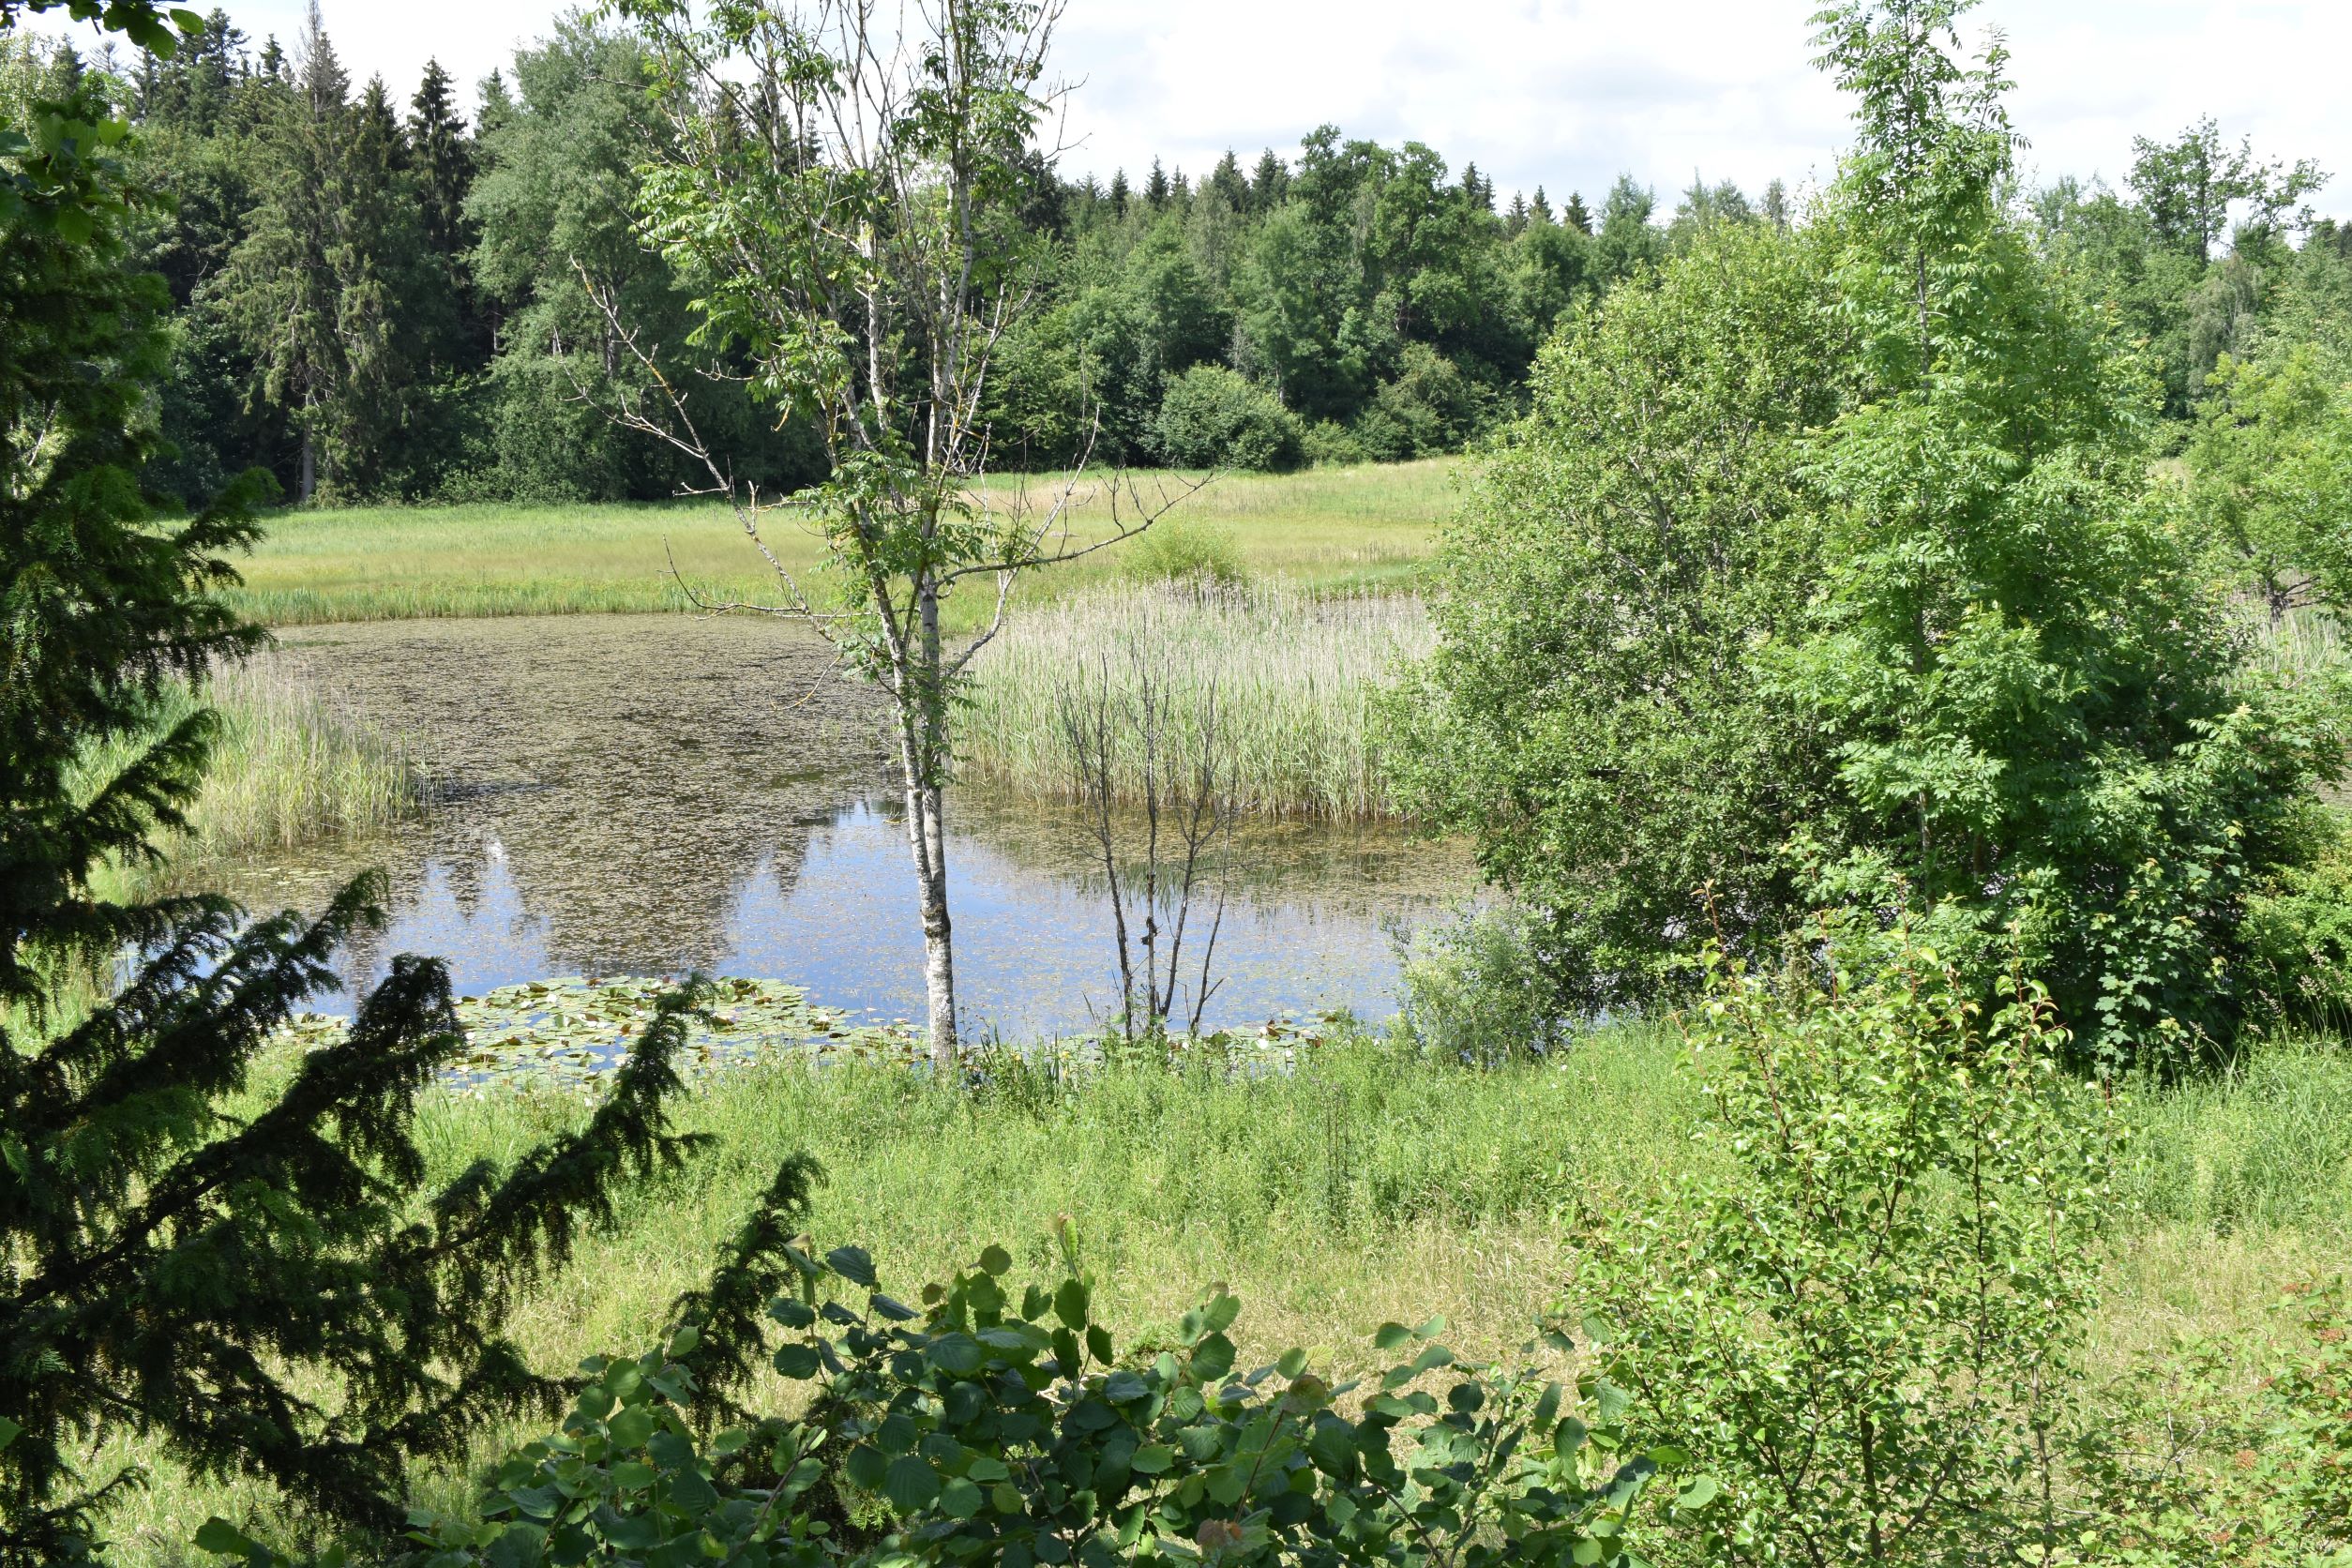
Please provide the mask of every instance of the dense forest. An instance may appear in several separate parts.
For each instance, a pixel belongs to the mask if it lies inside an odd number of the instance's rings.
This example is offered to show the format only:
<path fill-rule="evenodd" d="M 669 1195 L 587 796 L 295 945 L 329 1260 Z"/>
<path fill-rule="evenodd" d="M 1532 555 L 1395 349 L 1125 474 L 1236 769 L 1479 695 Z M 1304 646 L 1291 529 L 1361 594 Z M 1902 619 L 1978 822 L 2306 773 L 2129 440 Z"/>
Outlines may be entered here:
<path fill-rule="evenodd" d="M 575 14 L 482 83 L 470 112 L 438 65 L 406 96 L 378 78 L 354 85 L 315 9 L 293 45 L 253 41 L 219 9 L 176 54 L 108 56 L 128 99 L 139 174 L 160 198 L 143 212 L 135 249 L 170 284 L 176 327 L 161 416 L 171 455 L 148 475 L 157 492 L 195 500 L 250 464 L 270 468 L 293 499 L 649 499 L 673 493 L 696 475 L 657 444 L 612 427 L 582 391 L 641 384 L 649 373 L 590 303 L 589 281 L 623 299 L 647 345 L 693 386 L 699 419 L 746 464 L 741 478 L 792 486 L 815 475 L 816 448 L 800 430 L 769 430 L 729 365 L 690 360 L 694 281 L 641 240 L 633 172 L 659 155 L 663 128 L 641 40 Z M 1032 188 L 1018 212 L 1043 301 L 1008 342 L 990 415 L 993 463 L 1009 469 L 1095 460 L 1268 469 L 1443 453 L 1524 411 L 1534 351 L 1560 319 L 1724 224 L 1802 222 L 1804 202 L 1775 181 L 1758 196 L 1697 179 L 1670 204 L 1627 175 L 1597 199 L 1512 192 L 1417 142 L 1388 148 L 1324 126 L 1287 156 L 1229 154 L 1203 175 L 1165 168 L 1072 177 L 1031 153 Z M 2042 242 L 2086 272 L 2140 341 L 2174 420 L 2193 414 L 2224 354 L 2242 360 L 2264 338 L 2307 340 L 2346 292 L 2352 229 L 2311 219 L 2305 200 L 2325 177 L 2313 164 L 2264 161 L 2207 121 L 2168 141 L 2141 140 L 2122 190 L 2065 179 L 2028 197 Z M 70 51 L 20 38 L 8 67 L 23 83 L 91 68 Z"/>

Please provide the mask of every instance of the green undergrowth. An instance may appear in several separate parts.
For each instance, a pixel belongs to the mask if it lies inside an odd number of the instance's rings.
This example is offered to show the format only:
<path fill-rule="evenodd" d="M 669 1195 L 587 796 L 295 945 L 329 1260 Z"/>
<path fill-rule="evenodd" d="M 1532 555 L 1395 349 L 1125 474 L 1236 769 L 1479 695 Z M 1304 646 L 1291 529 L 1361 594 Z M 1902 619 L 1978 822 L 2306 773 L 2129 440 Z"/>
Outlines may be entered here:
<path fill-rule="evenodd" d="M 1096 1279 L 1098 1310 L 1130 1337 L 1171 1325 L 1216 1281 L 1247 1304 L 1237 1334 L 1244 1359 L 1300 1345 L 1330 1358 L 1364 1357 L 1381 1322 L 1447 1316 L 1450 1342 L 1468 1356 L 1494 1356 L 1521 1343 L 1564 1272 L 1551 1210 L 1565 1185 L 1589 1182 L 1629 1194 L 1655 1184 L 1681 1148 L 1688 1108 L 1666 1038 L 1650 1030 L 1617 1029 L 1560 1063 L 1479 1074 L 1437 1067 L 1364 1039 L 1304 1052 L 1289 1074 L 1128 1067 L 1061 1075 L 995 1063 L 977 1091 L 943 1089 L 897 1068 L 850 1063 L 820 1069 L 781 1063 L 709 1075 L 679 1108 L 679 1125 L 716 1140 L 684 1173 L 640 1190 L 611 1233 L 583 1237 L 572 1259 L 519 1306 L 511 1329 L 537 1365 L 559 1369 L 656 1332 L 669 1301 L 699 1278 L 784 1157 L 806 1149 L 826 1168 L 807 1226 L 822 1246 L 856 1241 L 905 1288 L 949 1275 L 992 1241 L 1007 1246 L 1024 1275 L 1055 1268 L 1054 1228 L 1065 1214 L 1082 1262 Z M 434 1092 L 421 1105 L 418 1132 L 437 1181 L 480 1158 L 502 1164 L 587 1113 L 580 1095 L 556 1087 L 478 1093 Z M 267 1525 L 257 1490 L 199 1484 L 165 1467 L 113 1516 L 128 1560 L 172 1563 L 209 1514 Z M 422 1493 L 444 1507 L 465 1500 L 463 1477 L 420 1477 Z M 527 1420 L 481 1447 L 484 1459 L 539 1427 Z"/>
<path fill-rule="evenodd" d="M 693 1283 L 783 1158 L 807 1150 L 826 1168 L 807 1226 L 819 1244 L 863 1244 L 886 1278 L 907 1285 L 949 1275 L 991 1242 L 1006 1245 L 1024 1275 L 1050 1273 L 1063 1219 L 1097 1285 L 1099 1311 L 1131 1336 L 1168 1326 L 1213 1283 L 1243 1299 L 1244 1357 L 1303 1345 L 1345 1375 L 1379 1324 L 1443 1314 L 1465 1354 L 1493 1357 L 1520 1343 L 1535 1315 L 1560 1302 L 1573 1210 L 1633 1208 L 1656 1199 L 1672 1172 L 1717 1156 L 1692 1138 L 1700 1103 L 1671 1029 L 1632 1022 L 1602 1028 L 1556 1061 L 1474 1071 L 1431 1063 L 1380 1038 L 1356 1035 L 1295 1050 L 1285 1072 L 1246 1072 L 1203 1058 L 1174 1069 L 1123 1064 L 1068 1070 L 1006 1054 L 981 1062 L 974 1088 L 944 1088 L 886 1062 L 773 1060 L 698 1076 L 677 1121 L 714 1141 L 684 1172 L 641 1188 L 608 1233 L 591 1235 L 517 1310 L 515 1334 L 538 1365 L 566 1369 L 584 1356 L 650 1342 L 671 1300 Z M 2231 1076 L 2124 1096 L 2127 1146 L 2088 1355 L 2101 1389 L 2171 1355 L 2181 1338 L 2240 1335 L 2257 1355 L 2281 1290 L 2341 1266 L 2352 1238 L 2352 1055 L 2329 1043 L 2282 1040 L 2258 1048 Z M 502 1165 L 587 1113 L 576 1085 L 522 1077 L 489 1089 L 433 1091 L 421 1105 L 419 1130 L 436 1182 L 481 1158 Z M 207 1515 L 273 1525 L 258 1491 L 193 1482 L 165 1466 L 114 1517 L 127 1561 L 174 1563 Z M 419 1497 L 444 1508 L 465 1504 L 464 1476 L 419 1476 Z M 481 1446 L 483 1459 L 540 1427 L 526 1421 Z"/>

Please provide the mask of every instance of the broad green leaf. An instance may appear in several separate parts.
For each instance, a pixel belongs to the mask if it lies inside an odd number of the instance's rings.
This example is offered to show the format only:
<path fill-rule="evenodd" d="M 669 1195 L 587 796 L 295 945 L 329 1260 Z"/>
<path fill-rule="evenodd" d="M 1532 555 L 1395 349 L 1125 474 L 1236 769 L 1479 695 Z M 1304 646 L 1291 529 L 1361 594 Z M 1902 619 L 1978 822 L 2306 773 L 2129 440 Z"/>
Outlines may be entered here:
<path fill-rule="evenodd" d="M 915 1455 L 905 1455 L 889 1462 L 882 1483 L 882 1492 L 900 1514 L 911 1514 L 927 1506 L 941 1498 L 942 1488 L 939 1478 L 930 1465 Z"/>
<path fill-rule="evenodd" d="M 1083 1282 L 1076 1279 L 1064 1281 L 1056 1290 L 1053 1299 L 1053 1309 L 1057 1318 L 1072 1331 L 1081 1331 L 1089 1325 L 1090 1292 Z"/>
<path fill-rule="evenodd" d="M 981 1368 L 986 1359 L 980 1345 L 971 1334 L 952 1333 L 942 1336 L 926 1348 L 925 1355 L 944 1372 L 956 1377 L 968 1377 Z"/>
<path fill-rule="evenodd" d="M 656 1418 L 652 1409 L 641 1404 L 625 1409 L 612 1417 L 607 1425 L 612 1442 L 617 1449 L 626 1451 L 642 1447 L 656 1427 Z"/>

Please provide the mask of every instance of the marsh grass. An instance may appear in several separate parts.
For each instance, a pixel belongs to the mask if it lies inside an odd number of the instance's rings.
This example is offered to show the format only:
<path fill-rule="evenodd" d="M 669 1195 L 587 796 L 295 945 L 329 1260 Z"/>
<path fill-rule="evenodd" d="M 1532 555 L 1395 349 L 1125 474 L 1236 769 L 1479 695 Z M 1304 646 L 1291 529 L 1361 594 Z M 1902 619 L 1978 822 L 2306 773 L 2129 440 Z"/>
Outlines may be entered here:
<path fill-rule="evenodd" d="M 369 729 L 291 671 L 266 658 L 217 671 L 200 695 L 178 684 L 166 687 L 156 703 L 155 732 L 173 727 L 203 704 L 219 714 L 219 727 L 202 793 L 189 815 L 189 832 L 167 848 L 178 860 L 193 861 L 380 829 L 414 815 L 425 804 L 424 778 L 415 760 L 397 743 Z M 127 741 L 98 749 L 83 763 L 84 776 L 92 784 L 130 761 L 139 746 Z"/>
<path fill-rule="evenodd" d="M 1382 1321 L 1449 1318 L 1448 1342 L 1473 1357 L 1508 1353 L 1562 1293 L 1571 1267 L 1568 1212 L 1617 1212 L 1663 1199 L 1675 1174 L 1720 1155 L 1692 1137 L 1700 1101 L 1671 1031 L 1633 1021 L 1600 1029 L 1558 1061 L 1477 1072 L 1431 1063 L 1375 1038 L 1312 1051 L 1295 1075 L 1234 1078 L 1205 1070 L 1107 1069 L 1068 1080 L 1007 1071 L 978 1093 L 943 1091 L 894 1068 L 766 1066 L 708 1077 L 679 1108 L 680 1126 L 714 1136 L 710 1152 L 623 1205 L 616 1229 L 591 1236 L 518 1307 L 512 1332 L 537 1366 L 563 1370 L 589 1353 L 643 1347 L 787 1153 L 811 1151 L 829 1171 L 807 1223 L 821 1247 L 859 1241 L 902 1297 L 1000 1242 L 1032 1279 L 1052 1268 L 1055 1218 L 1073 1216 L 1081 1259 L 1124 1343 L 1166 1326 L 1212 1281 L 1225 1282 L 1245 1304 L 1236 1334 L 1245 1364 L 1298 1344 L 1339 1375 L 1366 1369 L 1368 1334 Z M 2127 1164 L 2087 1355 L 2096 1380 L 2164 1351 L 2177 1334 L 2256 1334 L 2282 1286 L 2342 1267 L 2352 1213 L 2352 1059 L 2329 1044 L 2284 1041 L 2261 1048 L 2237 1076 L 2127 1099 Z M 576 1125 L 586 1110 L 576 1094 L 505 1088 L 478 1095 L 434 1091 L 421 1103 L 418 1128 L 437 1182 L 480 1158 L 506 1167 L 545 1134 Z M 128 1499 L 112 1520 L 125 1562 L 188 1561 L 183 1544 L 209 1513 L 272 1522 L 264 1494 L 244 1484 L 203 1483 L 158 1464 L 151 1489 Z M 417 1477 L 420 1500 L 462 1507 L 468 1478 L 448 1472 Z M 480 1445 L 482 1458 L 538 1426 L 524 1420 Z M 142 1456 L 135 1438 L 115 1436 L 97 1462 Z M 789 1409 L 780 1382 L 759 1395 Z"/>
<path fill-rule="evenodd" d="M 215 671 L 201 697 L 183 685 L 167 685 L 155 701 L 151 734 L 159 735 L 206 705 L 219 719 L 210 763 L 186 831 L 169 835 L 157 846 L 163 858 L 143 864 L 109 863 L 99 867 L 94 882 L 101 897 L 136 900 L 202 873 L 207 863 L 238 853 L 381 830 L 415 816 L 428 807 L 427 784 L 417 762 L 400 745 L 367 727 L 267 656 Z M 77 1024 L 103 996 L 104 973 L 71 963 L 59 972 L 53 1010 L 38 1020 L 14 1007 L 0 1010 L 0 1027 L 23 1038 L 38 1038 Z M 79 788 L 88 792 L 129 763 L 147 742 L 145 737 L 96 747 L 79 762 Z"/>
<path fill-rule="evenodd" d="M 1174 703 L 1178 736 L 1197 735 L 1213 691 L 1220 743 L 1229 747 L 1243 810 L 1356 821 L 1394 816 L 1396 808 L 1378 753 L 1372 710 L 1379 690 L 1402 662 L 1426 655 L 1434 635 L 1417 596 L 1363 594 L 1319 595 L 1281 583 L 1227 589 L 1195 578 L 1164 584 L 1101 589 L 1030 612 L 1012 625 L 975 660 L 970 704 L 961 720 L 960 761 L 977 776 L 1048 797 L 1078 799 L 1080 774 L 1062 720 L 1062 705 L 1074 681 L 1128 690 L 1139 677 L 1133 653 L 1148 647 Z M 1114 769 L 1123 796 L 1139 791 L 1141 759 L 1131 753 Z"/>
<path fill-rule="evenodd" d="M 273 625 L 427 617 L 681 611 L 691 607 L 670 567 L 710 598 L 766 600 L 776 588 L 729 511 L 704 501 L 658 504 L 491 504 L 281 512 L 242 570 L 246 583 L 224 596 L 241 614 Z M 1169 520 L 1226 536 L 1249 575 L 1335 590 L 1399 589 L 1415 583 L 1433 546 L 1436 524 L 1453 508 L 1455 459 L 1322 469 L 1289 475 L 1227 475 L 1184 497 Z M 1022 593 L 1032 604 L 1126 577 L 1123 545 L 1035 576 Z M 1111 523 L 1112 480 L 1107 474 L 1079 481 L 1067 518 L 1074 542 L 1103 537 Z M 1056 491 L 1048 476 L 997 476 L 982 488 L 989 505 L 1049 505 Z M 816 565 L 821 545 L 806 527 L 779 515 L 768 529 L 769 543 L 795 572 Z M 1142 472 L 1120 477 L 1152 501 L 1187 491 L 1199 476 Z M 954 628 L 968 629 L 987 614 L 990 596 L 976 587 L 947 601 Z"/>

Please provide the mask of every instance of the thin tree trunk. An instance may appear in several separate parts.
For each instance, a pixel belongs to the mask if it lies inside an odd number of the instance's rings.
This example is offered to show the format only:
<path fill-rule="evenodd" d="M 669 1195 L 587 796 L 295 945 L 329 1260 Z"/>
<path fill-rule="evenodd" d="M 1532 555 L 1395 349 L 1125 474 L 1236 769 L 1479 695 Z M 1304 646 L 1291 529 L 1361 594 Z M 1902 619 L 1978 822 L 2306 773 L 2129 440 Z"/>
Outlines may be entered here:
<path fill-rule="evenodd" d="M 310 504 L 316 486 L 316 463 L 314 435 L 306 423 L 302 435 L 299 464 L 298 491 L 298 503 L 305 505 Z"/>
<path fill-rule="evenodd" d="M 926 952 L 925 967 L 931 1062 L 942 1080 L 956 1069 L 958 1054 L 942 787 L 946 720 L 937 596 L 927 584 L 919 590 L 917 643 L 910 651 L 918 667 L 901 677 L 902 760 L 911 852 L 915 865 Z"/>

